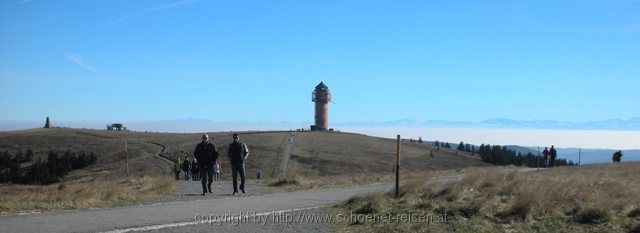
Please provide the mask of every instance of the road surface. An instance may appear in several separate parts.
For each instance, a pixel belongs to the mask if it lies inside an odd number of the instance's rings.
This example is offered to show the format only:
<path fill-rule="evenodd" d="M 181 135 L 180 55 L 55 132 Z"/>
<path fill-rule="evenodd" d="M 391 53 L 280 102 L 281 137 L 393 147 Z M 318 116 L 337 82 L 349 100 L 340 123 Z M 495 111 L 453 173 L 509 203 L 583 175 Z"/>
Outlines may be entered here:
<path fill-rule="evenodd" d="M 281 211 L 292 211 L 316 208 L 329 205 L 356 195 L 361 195 L 372 192 L 385 191 L 392 187 L 388 184 L 379 184 L 366 186 L 338 189 L 328 189 L 282 193 L 275 193 L 256 196 L 241 196 L 237 197 L 229 196 L 213 199 L 203 199 L 187 201 L 181 201 L 115 208 L 69 211 L 61 211 L 21 215 L 6 216 L 0 217 L 0 232 L 6 233 L 15 232 L 127 232 L 146 230 L 155 230 L 169 228 L 184 227 L 203 223 L 195 220 L 196 215 L 217 216 L 233 215 L 251 213 L 266 214 Z M 213 193 L 219 196 L 224 194 Z"/>

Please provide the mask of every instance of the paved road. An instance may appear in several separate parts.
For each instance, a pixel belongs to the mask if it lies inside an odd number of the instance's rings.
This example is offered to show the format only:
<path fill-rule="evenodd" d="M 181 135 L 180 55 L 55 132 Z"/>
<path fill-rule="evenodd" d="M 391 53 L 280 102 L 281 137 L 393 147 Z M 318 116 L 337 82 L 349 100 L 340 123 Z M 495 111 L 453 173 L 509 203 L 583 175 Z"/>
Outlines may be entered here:
<path fill-rule="evenodd" d="M 218 216 L 233 215 L 244 213 L 270 213 L 280 211 L 292 211 L 306 209 L 311 209 L 332 204 L 355 195 L 360 195 L 372 192 L 383 191 L 392 187 L 388 184 L 379 184 L 366 186 L 338 189 L 329 189 L 268 194 L 256 196 L 222 197 L 223 198 L 162 203 L 116 208 L 89 210 L 51 212 L 17 216 L 8 216 L 0 217 L 0 231 L 5 233 L 14 232 L 104 232 L 112 231 L 121 232 L 161 229 L 172 227 L 195 225 L 201 223 L 194 220 L 196 215 Z"/>
<path fill-rule="evenodd" d="M 215 186 L 214 195 L 209 195 L 204 198 L 197 195 L 183 195 L 183 197 L 165 199 L 158 202 L 135 206 L 89 210 L 61 211 L 24 215 L 4 216 L 0 217 L 0 232 L 111 232 L 126 232 L 148 230 L 164 232 L 185 232 L 189 229 L 199 232 L 212 230 L 229 231 L 229 226 L 204 225 L 201 221 L 196 221 L 196 215 L 217 216 L 233 216 L 241 214 L 250 214 L 267 215 L 279 212 L 287 212 L 294 213 L 307 210 L 313 210 L 319 207 L 330 205 L 357 195 L 363 195 L 368 193 L 386 191 L 392 188 L 392 184 L 378 184 L 347 188 L 300 191 L 287 193 L 277 193 L 265 194 L 256 187 L 248 187 L 249 194 L 237 196 L 228 196 L 228 190 L 229 184 L 222 182 Z M 460 179 L 463 175 L 425 181 L 426 183 L 445 182 Z M 194 183 L 183 183 L 183 191 L 200 193 Z M 515 171 L 528 172 L 536 169 L 508 169 L 503 172 L 511 172 Z M 326 226 L 321 225 L 319 229 L 327 230 Z"/>

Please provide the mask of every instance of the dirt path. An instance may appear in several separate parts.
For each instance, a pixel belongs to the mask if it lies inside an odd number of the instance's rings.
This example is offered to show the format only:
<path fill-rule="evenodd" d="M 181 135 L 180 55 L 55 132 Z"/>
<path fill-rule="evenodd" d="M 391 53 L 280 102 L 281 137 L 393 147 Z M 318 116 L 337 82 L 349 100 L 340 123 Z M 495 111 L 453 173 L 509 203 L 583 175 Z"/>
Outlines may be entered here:
<path fill-rule="evenodd" d="M 284 177 L 286 175 L 290 158 L 290 154 L 292 145 L 295 139 L 295 132 L 291 134 L 291 135 L 288 139 L 285 146 L 285 149 L 284 149 L 281 163 L 280 168 L 280 176 Z"/>

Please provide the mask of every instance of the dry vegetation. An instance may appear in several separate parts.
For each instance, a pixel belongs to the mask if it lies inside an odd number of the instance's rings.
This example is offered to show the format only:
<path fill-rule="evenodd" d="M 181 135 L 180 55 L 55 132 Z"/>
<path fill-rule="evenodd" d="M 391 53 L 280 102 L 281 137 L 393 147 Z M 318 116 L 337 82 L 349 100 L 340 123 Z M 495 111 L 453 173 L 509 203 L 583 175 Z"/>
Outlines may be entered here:
<path fill-rule="evenodd" d="M 84 182 L 72 181 L 66 181 L 61 183 L 44 186 L 24 185 L 12 185 L 4 184 L 0 185 L 0 213 L 12 213 L 28 211 L 41 211 L 75 209 L 105 207 L 111 207 L 141 203 L 153 200 L 163 196 L 165 194 L 175 192 L 177 188 L 176 183 L 168 176 L 155 176 L 151 177 L 140 177 L 124 178 L 115 180 L 102 180 L 96 179 Z"/>
<path fill-rule="evenodd" d="M 121 132 L 75 129 L 59 129 L 38 129 L 0 133 L 0 150 L 6 150 L 14 152 L 29 149 L 34 151 L 35 157 L 45 157 L 48 151 L 95 152 L 99 162 L 84 169 L 75 170 L 65 177 L 62 182 L 46 186 L 32 185 L 0 184 L 0 214 L 23 212 L 85 208 L 108 207 L 146 202 L 175 191 L 177 187 L 175 182 L 170 178 L 170 165 L 156 156 L 162 148 L 148 142 L 158 138 L 161 134 L 150 134 L 131 132 Z M 127 140 L 131 177 L 127 178 L 125 170 L 123 143 Z"/>
<path fill-rule="evenodd" d="M 425 185 L 423 182 L 402 186 L 400 198 L 394 199 L 391 193 L 375 194 L 363 197 L 355 197 L 335 207 L 332 211 L 345 214 L 351 211 L 362 214 L 381 213 L 411 213 L 435 216 L 439 216 L 446 213 L 449 217 L 448 223 L 382 224 L 363 223 L 347 224 L 338 224 L 342 231 L 405 232 L 425 232 L 428 228 L 433 232 L 618 232 L 637 232 L 640 224 L 640 163 L 623 164 L 557 168 L 544 171 L 523 173 L 510 173 L 496 172 L 494 168 L 471 173 L 461 180 L 441 184 Z"/>
<path fill-rule="evenodd" d="M 312 177 L 338 175 L 365 174 L 385 174 L 394 172 L 394 163 L 396 143 L 395 139 L 390 139 L 371 137 L 358 134 L 346 133 L 306 132 L 297 134 L 291 152 L 291 160 L 289 164 L 289 172 L 304 177 Z M 488 164 L 481 161 L 478 156 L 471 156 L 466 153 L 456 155 L 454 151 L 447 149 L 438 150 L 434 147 L 426 144 L 402 142 L 402 169 L 409 172 L 457 169 L 469 167 L 488 166 Z M 433 158 L 429 152 L 433 150 Z"/>
<path fill-rule="evenodd" d="M 351 187 L 359 185 L 364 185 L 382 183 L 391 183 L 395 181 L 395 172 L 387 172 L 385 173 L 364 173 L 348 175 L 328 175 L 320 177 L 304 177 L 295 175 L 291 175 L 281 178 L 268 178 L 260 180 L 256 183 L 268 186 L 270 191 L 275 192 L 286 192 L 322 188 L 330 188 Z M 428 179 L 433 179 L 445 177 L 456 177 L 466 173 L 475 171 L 482 168 L 476 168 L 472 167 L 468 168 L 443 170 L 425 171 L 406 171 L 401 172 L 401 180 L 405 183 L 409 183 L 421 181 Z"/>

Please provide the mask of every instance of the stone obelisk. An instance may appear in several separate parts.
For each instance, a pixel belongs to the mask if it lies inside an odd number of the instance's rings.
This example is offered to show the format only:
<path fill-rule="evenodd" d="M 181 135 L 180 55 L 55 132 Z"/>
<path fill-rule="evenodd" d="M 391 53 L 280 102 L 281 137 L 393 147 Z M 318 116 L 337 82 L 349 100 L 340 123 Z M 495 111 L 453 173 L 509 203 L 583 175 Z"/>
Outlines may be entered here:
<path fill-rule="evenodd" d="M 46 121 L 44 128 L 52 128 L 52 125 L 51 125 L 49 117 L 48 118 L 47 116 Z"/>

